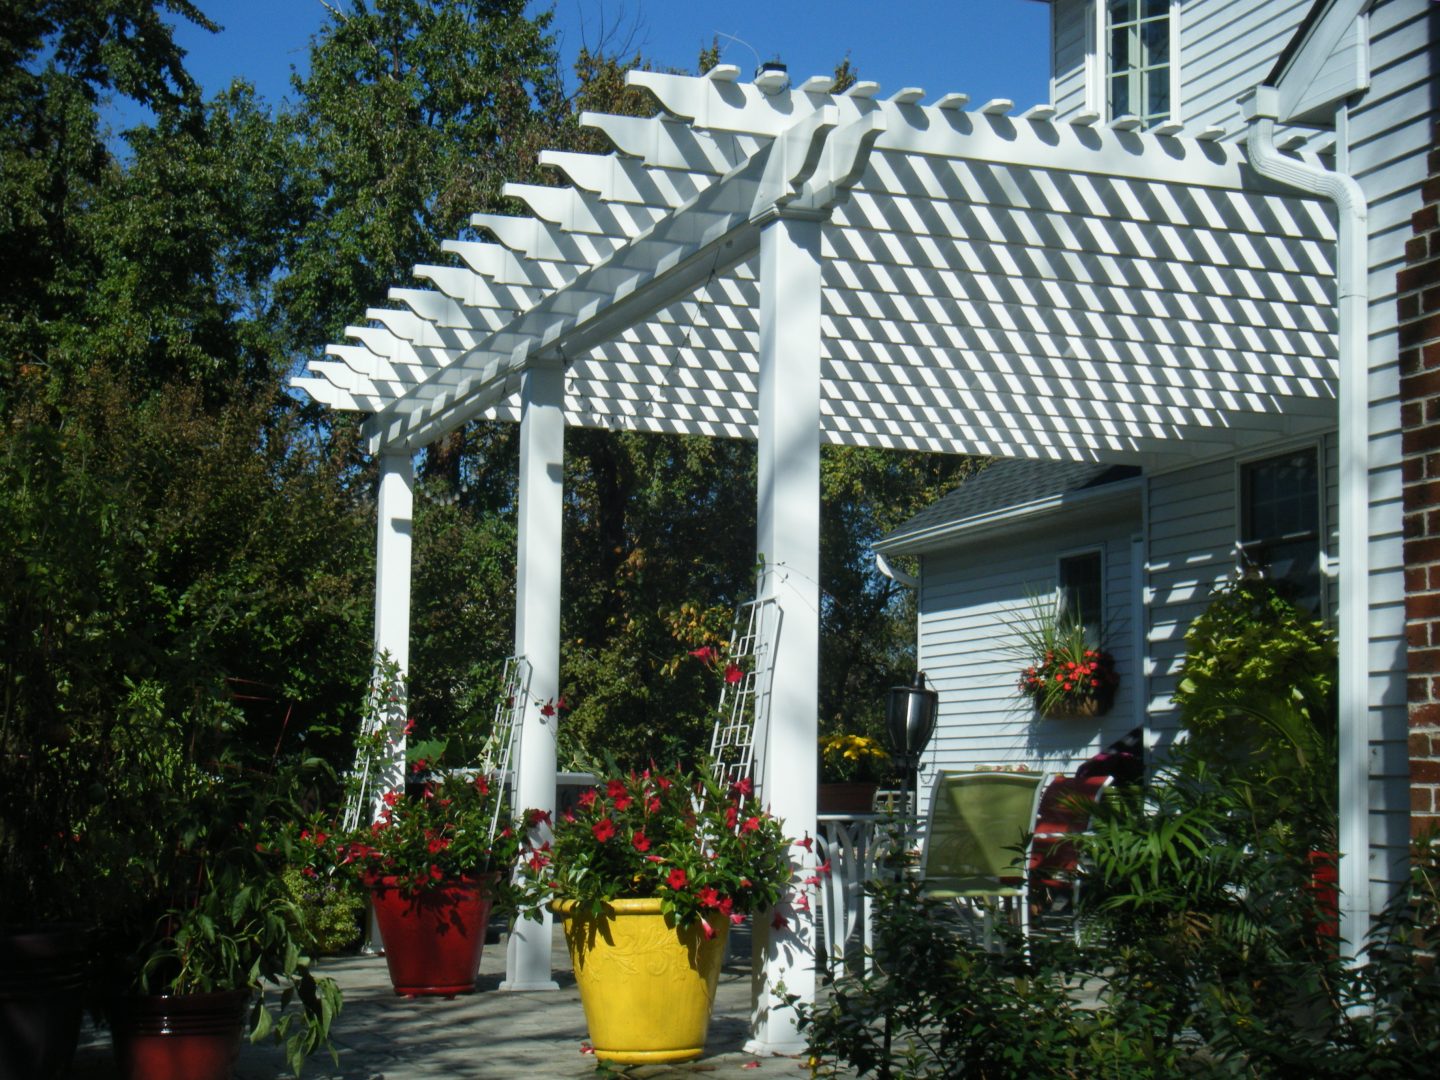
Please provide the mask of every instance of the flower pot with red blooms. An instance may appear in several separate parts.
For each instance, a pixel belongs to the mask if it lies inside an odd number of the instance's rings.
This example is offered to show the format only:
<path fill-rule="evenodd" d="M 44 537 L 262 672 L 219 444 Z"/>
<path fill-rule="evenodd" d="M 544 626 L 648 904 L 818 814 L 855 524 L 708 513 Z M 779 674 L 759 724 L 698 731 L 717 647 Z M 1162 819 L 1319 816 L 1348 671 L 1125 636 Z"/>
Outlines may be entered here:
<path fill-rule="evenodd" d="M 1028 609 L 1013 614 L 1012 622 L 1017 644 L 1011 649 L 1024 663 L 1016 686 L 1042 719 L 1085 720 L 1105 714 L 1113 705 L 1119 680 L 1113 655 L 1092 641 L 1090 633 L 1079 620 L 1064 612 L 1056 612 L 1051 598 L 1033 598 Z"/>
<path fill-rule="evenodd" d="M 581 793 L 578 803 L 548 830 L 531 828 L 520 864 L 528 914 L 537 917 L 547 903 L 562 917 L 596 1057 L 622 1065 L 689 1060 L 701 1055 L 727 930 L 750 913 L 767 911 L 785 896 L 792 879 L 791 846 L 780 823 L 755 800 L 748 780 L 725 789 L 707 775 L 646 772 L 611 779 Z"/>
<path fill-rule="evenodd" d="M 395 875 L 370 878 L 368 887 L 384 947 L 389 974 L 395 993 L 407 996 L 452 996 L 474 992 L 498 876 L 494 873 L 481 877 L 461 877 L 419 887 Z"/>
<path fill-rule="evenodd" d="M 473 993 L 490 915 L 497 901 L 510 908 L 510 877 L 519 849 L 519 840 L 501 801 L 501 791 L 485 773 L 446 772 L 434 768 L 439 754 L 426 744 L 418 745 L 407 790 L 384 793 L 376 820 L 338 838 L 335 848 L 336 864 L 369 891 L 395 993 L 408 996 Z"/>

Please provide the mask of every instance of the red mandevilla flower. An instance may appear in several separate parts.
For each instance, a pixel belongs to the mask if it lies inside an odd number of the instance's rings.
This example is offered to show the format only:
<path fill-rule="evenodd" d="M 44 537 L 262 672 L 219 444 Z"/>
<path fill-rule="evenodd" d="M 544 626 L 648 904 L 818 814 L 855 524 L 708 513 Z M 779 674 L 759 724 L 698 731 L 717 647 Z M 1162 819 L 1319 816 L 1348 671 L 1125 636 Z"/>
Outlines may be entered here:
<path fill-rule="evenodd" d="M 588 788 L 581 791 L 578 797 L 579 804 L 584 808 L 588 808 L 594 805 L 598 796 L 595 788 Z"/>
<path fill-rule="evenodd" d="M 685 870 L 681 868 L 674 868 L 670 872 L 665 883 L 673 890 L 679 891 L 684 888 L 688 882 L 688 877 Z"/>
<path fill-rule="evenodd" d="M 632 845 L 638 852 L 645 852 L 649 850 L 651 843 L 648 837 L 642 832 L 636 832 L 632 838 Z"/>
<path fill-rule="evenodd" d="M 605 843 L 615 835 L 616 829 L 615 825 L 612 819 L 607 817 L 592 825 L 592 832 L 596 840 L 601 843 Z"/>

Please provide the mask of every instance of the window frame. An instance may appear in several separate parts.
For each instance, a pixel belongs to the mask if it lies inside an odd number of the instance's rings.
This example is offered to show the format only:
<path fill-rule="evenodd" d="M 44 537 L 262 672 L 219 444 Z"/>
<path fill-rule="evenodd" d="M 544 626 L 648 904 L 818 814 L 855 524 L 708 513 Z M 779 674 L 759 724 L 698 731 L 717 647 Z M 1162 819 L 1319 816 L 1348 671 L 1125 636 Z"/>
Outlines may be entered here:
<path fill-rule="evenodd" d="M 1088 108 L 1108 123 L 1118 118 L 1111 113 L 1109 88 L 1111 73 L 1111 65 L 1108 0 L 1087 0 L 1089 7 L 1087 20 L 1087 51 L 1086 95 Z M 1167 17 L 1169 29 L 1168 91 L 1169 101 L 1168 113 L 1143 123 L 1143 130 L 1162 124 L 1182 122 L 1181 99 L 1181 22 L 1182 0 L 1170 0 Z"/>
<path fill-rule="evenodd" d="M 1268 544 L 1287 539 L 1299 539 L 1307 534 L 1297 533 L 1257 540 L 1245 540 L 1249 527 L 1249 474 L 1254 466 L 1296 455 L 1307 451 L 1313 455 L 1315 463 L 1315 523 L 1314 536 L 1316 547 L 1315 571 L 1318 579 L 1318 609 L 1313 615 L 1329 622 L 1331 609 L 1328 539 L 1330 531 L 1327 496 L 1329 471 L 1324 438 L 1313 438 L 1274 446 L 1235 458 L 1235 484 L 1234 547 L 1236 571 L 1243 574 L 1250 563 L 1245 553 L 1258 544 Z"/>
<path fill-rule="evenodd" d="M 1101 544 L 1089 544 L 1057 552 L 1055 559 L 1055 608 L 1057 617 L 1066 611 L 1065 581 L 1062 567 L 1067 561 L 1096 556 L 1098 563 L 1098 618 L 1094 626 L 1094 647 L 1100 647 L 1104 640 L 1107 622 L 1106 601 L 1107 560 L 1105 546 Z M 1089 623 L 1085 623 L 1088 638 Z"/>

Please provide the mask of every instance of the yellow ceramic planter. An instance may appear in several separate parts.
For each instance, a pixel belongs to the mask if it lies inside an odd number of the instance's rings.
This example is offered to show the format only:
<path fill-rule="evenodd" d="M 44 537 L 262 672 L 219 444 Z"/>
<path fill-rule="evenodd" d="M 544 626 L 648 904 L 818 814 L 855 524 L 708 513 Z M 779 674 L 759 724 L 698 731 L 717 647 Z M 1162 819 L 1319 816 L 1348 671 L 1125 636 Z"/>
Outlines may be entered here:
<path fill-rule="evenodd" d="M 728 937 L 728 920 L 718 919 L 714 938 L 706 939 L 699 924 L 681 931 L 667 924 L 658 899 L 620 899 L 609 904 L 613 916 L 595 920 L 575 912 L 573 903 L 557 900 L 552 909 L 564 919 L 564 929 L 596 1058 L 626 1064 L 685 1061 L 701 1056 Z"/>

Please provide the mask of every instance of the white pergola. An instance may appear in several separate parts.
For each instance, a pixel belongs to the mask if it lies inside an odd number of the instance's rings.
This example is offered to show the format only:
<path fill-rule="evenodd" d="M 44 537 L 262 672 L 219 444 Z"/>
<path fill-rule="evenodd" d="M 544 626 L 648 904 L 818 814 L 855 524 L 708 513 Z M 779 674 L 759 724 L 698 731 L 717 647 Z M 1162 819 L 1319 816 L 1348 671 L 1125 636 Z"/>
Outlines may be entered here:
<path fill-rule="evenodd" d="M 471 418 L 507 419 L 521 423 L 516 649 L 532 664 L 532 699 L 559 696 L 562 461 L 566 425 L 749 438 L 758 440 L 758 550 L 766 566 L 760 590 L 780 607 L 783 631 L 774 643 L 770 725 L 755 758 L 759 790 L 796 836 L 814 832 L 819 607 L 819 452 L 821 443 L 1018 457 L 1163 464 L 1219 454 L 1280 434 L 1335 425 L 1337 389 L 1333 211 L 1327 203 L 1260 178 L 1236 145 L 1167 125 L 1146 134 L 1129 117 L 1101 127 L 1092 113 L 1054 124 L 1048 105 L 1012 117 L 1008 100 L 966 110 L 967 98 L 906 88 L 885 98 L 867 81 L 834 95 L 830 78 L 811 78 L 795 89 L 773 71 L 745 84 L 728 65 L 699 78 L 631 71 L 627 82 L 651 90 L 662 110 L 651 119 L 585 114 L 617 149 L 606 155 L 548 152 L 540 159 L 569 179 L 569 187 L 506 186 L 534 215 L 473 217 L 494 242 L 446 241 L 457 263 L 415 269 L 433 288 L 392 288 L 390 307 L 374 309 L 296 383 L 326 405 L 371 414 L 364 432 L 381 465 L 375 645 L 407 666 L 413 453 Z M 787 929 L 761 927 L 752 1049 L 795 1053 L 803 1044 L 775 990 L 812 997 L 816 938 L 810 912 L 786 909 Z M 554 809 L 556 729 L 535 704 L 524 719 L 518 797 L 522 805 Z M 550 987 L 550 923 L 521 925 L 511 938 L 506 987 Z M 784 783 L 770 783 L 774 762 L 784 762 Z"/>

